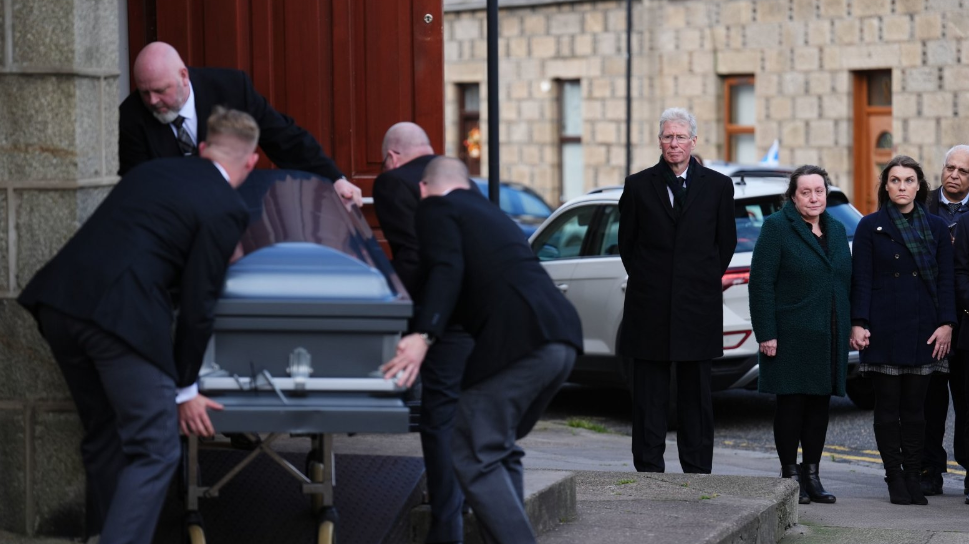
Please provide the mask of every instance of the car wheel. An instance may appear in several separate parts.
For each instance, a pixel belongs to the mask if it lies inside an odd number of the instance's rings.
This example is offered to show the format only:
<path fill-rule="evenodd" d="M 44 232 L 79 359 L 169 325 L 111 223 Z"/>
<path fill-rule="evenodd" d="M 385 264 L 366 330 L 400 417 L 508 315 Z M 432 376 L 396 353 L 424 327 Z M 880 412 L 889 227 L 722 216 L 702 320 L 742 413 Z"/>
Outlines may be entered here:
<path fill-rule="evenodd" d="M 677 399 L 676 364 L 671 364 L 670 389 L 670 399 L 669 408 L 667 414 L 667 428 L 669 432 L 678 429 L 677 412 L 678 414 Z M 633 393 L 633 359 L 628 357 L 623 357 L 621 366 L 622 370 L 622 379 L 631 397 Z"/>
<path fill-rule="evenodd" d="M 862 376 L 856 376 L 847 380 L 845 386 L 847 395 L 852 402 L 860 409 L 867 410 L 873 409 L 875 404 L 875 395 L 872 383 L 870 379 Z"/>

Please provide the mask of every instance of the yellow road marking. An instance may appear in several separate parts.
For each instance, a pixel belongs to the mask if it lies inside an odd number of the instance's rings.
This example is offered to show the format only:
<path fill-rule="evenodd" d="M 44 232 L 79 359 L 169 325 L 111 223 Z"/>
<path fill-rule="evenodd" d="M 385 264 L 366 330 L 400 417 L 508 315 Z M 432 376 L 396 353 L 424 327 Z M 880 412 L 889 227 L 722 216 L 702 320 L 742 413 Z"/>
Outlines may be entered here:
<path fill-rule="evenodd" d="M 841 459 L 855 461 L 861 461 L 881 464 L 882 462 L 881 457 L 867 457 L 855 455 L 849 455 L 835 452 L 825 451 L 825 453 L 834 459 Z M 955 470 L 949 469 L 947 473 L 965 476 L 967 471 L 957 469 Z M 959 467 L 958 463 L 950 461 L 946 464 L 951 467 Z M 867 450 L 862 453 L 878 453 L 877 451 L 873 452 Z M 831 447 L 826 446 L 826 450 Z M 841 449 L 849 449 L 847 448 L 838 448 Z"/>
<path fill-rule="evenodd" d="M 840 459 L 854 461 L 860 461 L 881 464 L 880 453 L 876 450 L 863 450 L 858 453 L 860 453 L 878 457 L 867 457 L 856 455 L 851 455 L 839 452 L 852 452 L 851 448 L 834 445 L 826 445 L 823 453 L 834 459 Z M 956 468 L 949 468 L 947 473 L 952 474 L 966 476 L 967 471 L 959 469 L 960 465 L 954 461 L 947 461 L 947 466 Z M 800 447 L 797 452 L 803 453 Z"/>

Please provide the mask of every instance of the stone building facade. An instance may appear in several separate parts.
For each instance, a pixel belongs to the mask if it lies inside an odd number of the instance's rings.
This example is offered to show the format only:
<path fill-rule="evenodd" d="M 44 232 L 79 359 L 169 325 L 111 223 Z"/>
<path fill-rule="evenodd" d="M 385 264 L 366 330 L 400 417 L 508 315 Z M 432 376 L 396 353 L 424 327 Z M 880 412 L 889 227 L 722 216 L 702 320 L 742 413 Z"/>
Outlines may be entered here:
<path fill-rule="evenodd" d="M 0 0 L 0 226 L 0 458 L 3 480 L 0 484 L 0 530 L 26 534 L 81 534 L 83 521 L 84 473 L 77 453 L 82 429 L 65 383 L 31 317 L 14 302 L 17 294 L 34 273 L 64 244 L 103 199 L 117 179 L 118 15 L 118 0 Z"/>
<path fill-rule="evenodd" d="M 850 193 L 869 190 L 882 153 L 907 153 L 923 163 L 931 183 L 938 184 L 944 151 L 956 143 L 969 143 L 969 10 L 966 0 L 633 0 L 632 139 L 634 172 L 654 163 L 659 155 L 655 138 L 657 117 L 666 106 L 683 106 L 694 112 L 700 122 L 697 152 L 707 159 L 727 159 L 727 132 L 732 102 L 726 104 L 730 77 L 743 75 L 751 79 L 751 148 L 746 156 L 761 157 L 777 139 L 780 164 L 818 163 L 828 169 L 835 183 Z M 552 202 L 559 201 L 563 185 L 558 80 L 577 79 L 581 83 L 584 189 L 621 183 L 625 174 L 625 1 L 537 1 L 511 0 L 500 3 L 499 25 L 502 178 L 530 184 Z M 458 154 L 462 143 L 458 121 L 460 84 L 477 83 L 485 90 L 485 2 L 470 0 L 445 0 L 445 77 L 447 88 L 447 154 Z M 881 85 L 883 103 L 870 108 L 864 93 Z M 482 104 L 482 127 L 486 117 Z"/>

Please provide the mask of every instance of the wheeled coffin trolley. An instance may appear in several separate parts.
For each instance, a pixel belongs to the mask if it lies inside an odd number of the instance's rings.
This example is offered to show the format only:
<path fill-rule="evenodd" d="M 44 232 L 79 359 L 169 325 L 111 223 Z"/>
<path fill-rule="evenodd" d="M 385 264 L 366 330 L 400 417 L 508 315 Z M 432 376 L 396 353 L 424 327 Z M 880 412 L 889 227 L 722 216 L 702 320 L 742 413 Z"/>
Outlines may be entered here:
<path fill-rule="evenodd" d="M 356 208 L 347 212 L 329 184 L 303 173 L 275 171 L 256 174 L 249 198 L 255 202 L 253 214 L 259 217 L 242 241 L 246 255 L 229 268 L 223 292 L 216 307 L 214 331 L 198 381 L 199 392 L 224 405 L 224 410 L 208 412 L 216 432 L 247 437 L 254 449 L 219 481 L 207 486 L 200 485 L 198 466 L 199 439 L 189 436 L 186 447 L 186 530 L 192 544 L 206 541 L 198 508 L 200 498 L 218 497 L 219 491 L 254 459 L 263 453 L 282 466 L 311 498 L 320 544 L 334 542 L 338 516 L 333 504 L 334 471 L 332 433 L 401 433 L 409 431 L 410 411 L 403 398 L 404 390 L 382 376 L 378 366 L 392 358 L 412 311 L 411 302 Z M 272 449 L 272 442 L 285 434 L 310 437 L 312 446 L 304 467 L 295 467 Z"/>

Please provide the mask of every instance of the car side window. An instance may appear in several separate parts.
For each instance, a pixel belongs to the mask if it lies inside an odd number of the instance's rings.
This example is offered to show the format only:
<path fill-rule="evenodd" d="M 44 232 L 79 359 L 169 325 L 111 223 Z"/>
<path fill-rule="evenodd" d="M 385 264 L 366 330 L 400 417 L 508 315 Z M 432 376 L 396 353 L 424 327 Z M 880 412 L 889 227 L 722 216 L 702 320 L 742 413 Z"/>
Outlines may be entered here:
<path fill-rule="evenodd" d="M 746 252 L 753 251 L 760 233 L 763 224 L 766 217 L 779 210 L 783 205 L 780 194 L 776 196 L 745 200 L 736 200 L 735 205 L 735 218 L 737 234 L 737 241 L 736 252 Z"/>
<path fill-rule="evenodd" d="M 597 220 L 597 228 L 591 236 L 587 254 L 591 256 L 619 256 L 618 243 L 618 234 L 620 213 L 617 205 L 606 205 L 602 207 L 602 212 Z"/>
<path fill-rule="evenodd" d="M 531 247 L 541 261 L 576 258 L 580 256 L 584 241 L 589 232 L 597 208 L 594 204 L 576 207 L 566 211 L 558 217 L 536 237 Z"/>

